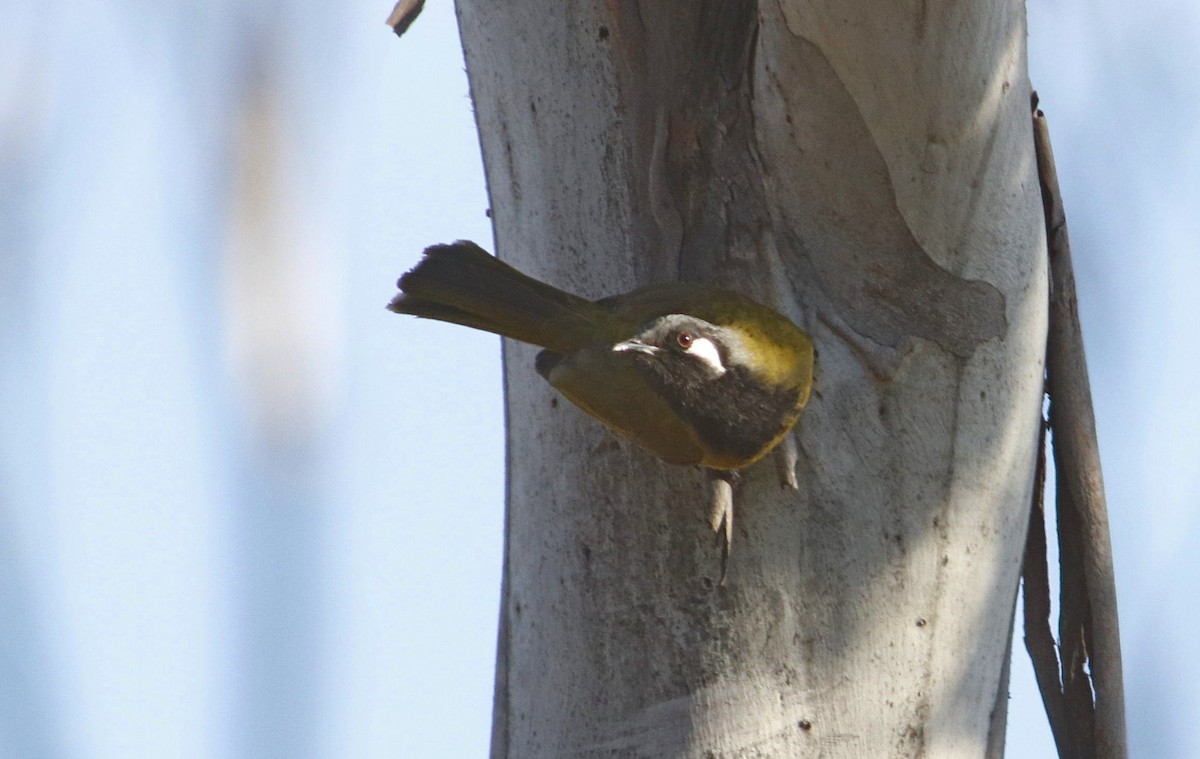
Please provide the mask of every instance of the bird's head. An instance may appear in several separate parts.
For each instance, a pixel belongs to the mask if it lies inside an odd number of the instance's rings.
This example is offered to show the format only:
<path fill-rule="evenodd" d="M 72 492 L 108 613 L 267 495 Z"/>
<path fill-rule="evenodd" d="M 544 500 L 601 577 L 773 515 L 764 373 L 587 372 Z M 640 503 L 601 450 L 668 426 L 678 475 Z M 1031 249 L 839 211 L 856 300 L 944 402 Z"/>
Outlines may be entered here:
<path fill-rule="evenodd" d="M 742 338 L 734 330 L 685 314 L 667 314 L 644 326 L 634 337 L 614 344 L 613 351 L 631 353 L 644 366 L 665 377 L 669 376 L 677 382 L 702 383 L 715 380 L 727 373 L 733 363 L 742 364 L 750 358 L 745 349 Z"/>

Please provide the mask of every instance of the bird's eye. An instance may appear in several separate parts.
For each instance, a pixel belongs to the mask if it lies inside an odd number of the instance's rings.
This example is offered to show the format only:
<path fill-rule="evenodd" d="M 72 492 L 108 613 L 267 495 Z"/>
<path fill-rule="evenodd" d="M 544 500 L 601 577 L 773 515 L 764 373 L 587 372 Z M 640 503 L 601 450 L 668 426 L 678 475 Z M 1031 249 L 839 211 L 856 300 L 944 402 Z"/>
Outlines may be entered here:
<path fill-rule="evenodd" d="M 685 350 L 689 349 L 694 344 L 695 337 L 692 333 L 684 331 L 677 333 L 676 338 L 678 345 Z"/>

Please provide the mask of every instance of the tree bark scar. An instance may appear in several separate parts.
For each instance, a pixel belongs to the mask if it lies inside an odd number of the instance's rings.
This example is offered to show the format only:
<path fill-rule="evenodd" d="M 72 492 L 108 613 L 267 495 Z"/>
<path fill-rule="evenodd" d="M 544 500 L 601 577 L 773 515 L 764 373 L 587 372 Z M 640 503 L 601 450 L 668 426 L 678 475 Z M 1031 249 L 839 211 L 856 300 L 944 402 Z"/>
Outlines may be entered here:
<path fill-rule="evenodd" d="M 1007 334 L 1006 297 L 990 282 L 964 278 L 938 265 L 919 242 L 901 212 L 889 168 L 856 102 L 824 53 L 816 44 L 790 30 L 769 26 L 762 29 L 764 49 L 769 47 L 774 68 L 756 73 L 755 121 L 758 143 L 766 165 L 789 167 L 789 177 L 767 177 L 769 199 L 783 227 L 778 239 L 796 241 L 784 259 L 793 259 L 793 269 L 806 271 L 841 318 L 858 333 L 882 345 L 898 347 L 909 337 L 926 338 L 957 357 L 969 357 L 980 344 Z M 780 82 L 809 81 L 807 88 L 786 88 Z M 793 280 L 802 281 L 805 276 L 793 273 Z"/>
<path fill-rule="evenodd" d="M 654 128 L 654 136 L 649 167 L 648 186 L 651 205 L 651 211 L 658 226 L 665 249 L 674 252 L 678 251 L 683 235 L 683 227 L 682 220 L 669 189 L 667 153 L 670 134 L 668 117 L 665 108 L 660 104 L 655 111 Z"/>

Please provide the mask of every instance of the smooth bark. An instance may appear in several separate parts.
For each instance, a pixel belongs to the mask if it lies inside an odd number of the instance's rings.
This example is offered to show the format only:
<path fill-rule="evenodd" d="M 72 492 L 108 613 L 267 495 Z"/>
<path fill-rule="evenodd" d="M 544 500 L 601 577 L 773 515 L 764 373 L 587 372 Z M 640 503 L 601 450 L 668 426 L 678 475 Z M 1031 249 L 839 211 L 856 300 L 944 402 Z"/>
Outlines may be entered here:
<path fill-rule="evenodd" d="M 1031 139 L 1023 3 L 593 2 L 459 0 L 458 8 L 501 256 L 541 279 L 594 298 L 647 282 L 680 279 L 720 283 L 773 303 L 809 329 L 819 350 L 817 388 L 800 428 L 800 491 L 783 491 L 769 462 L 751 468 L 741 483 L 728 583 L 719 587 L 720 553 L 708 528 L 703 475 L 664 464 L 613 437 L 537 380 L 529 346 L 506 344 L 509 465 L 506 553 L 496 681 L 493 757 L 982 756 L 996 749 L 1005 660 L 1031 493 L 1040 408 L 1046 324 L 1046 256 Z"/>

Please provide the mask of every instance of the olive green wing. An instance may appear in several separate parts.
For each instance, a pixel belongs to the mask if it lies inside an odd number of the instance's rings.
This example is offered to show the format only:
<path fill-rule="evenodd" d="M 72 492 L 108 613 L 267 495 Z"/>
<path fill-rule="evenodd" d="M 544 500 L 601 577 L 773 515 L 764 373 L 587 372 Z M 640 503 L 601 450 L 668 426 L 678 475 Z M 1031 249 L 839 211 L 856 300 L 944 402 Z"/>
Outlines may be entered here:
<path fill-rule="evenodd" d="M 614 431 L 643 446 L 668 463 L 685 465 L 702 463 L 704 453 L 696 435 L 658 394 L 652 391 L 630 355 L 612 351 L 608 343 L 594 345 L 566 355 L 542 353 L 538 361 L 538 369 L 552 386 L 587 413 L 599 420 Z"/>

